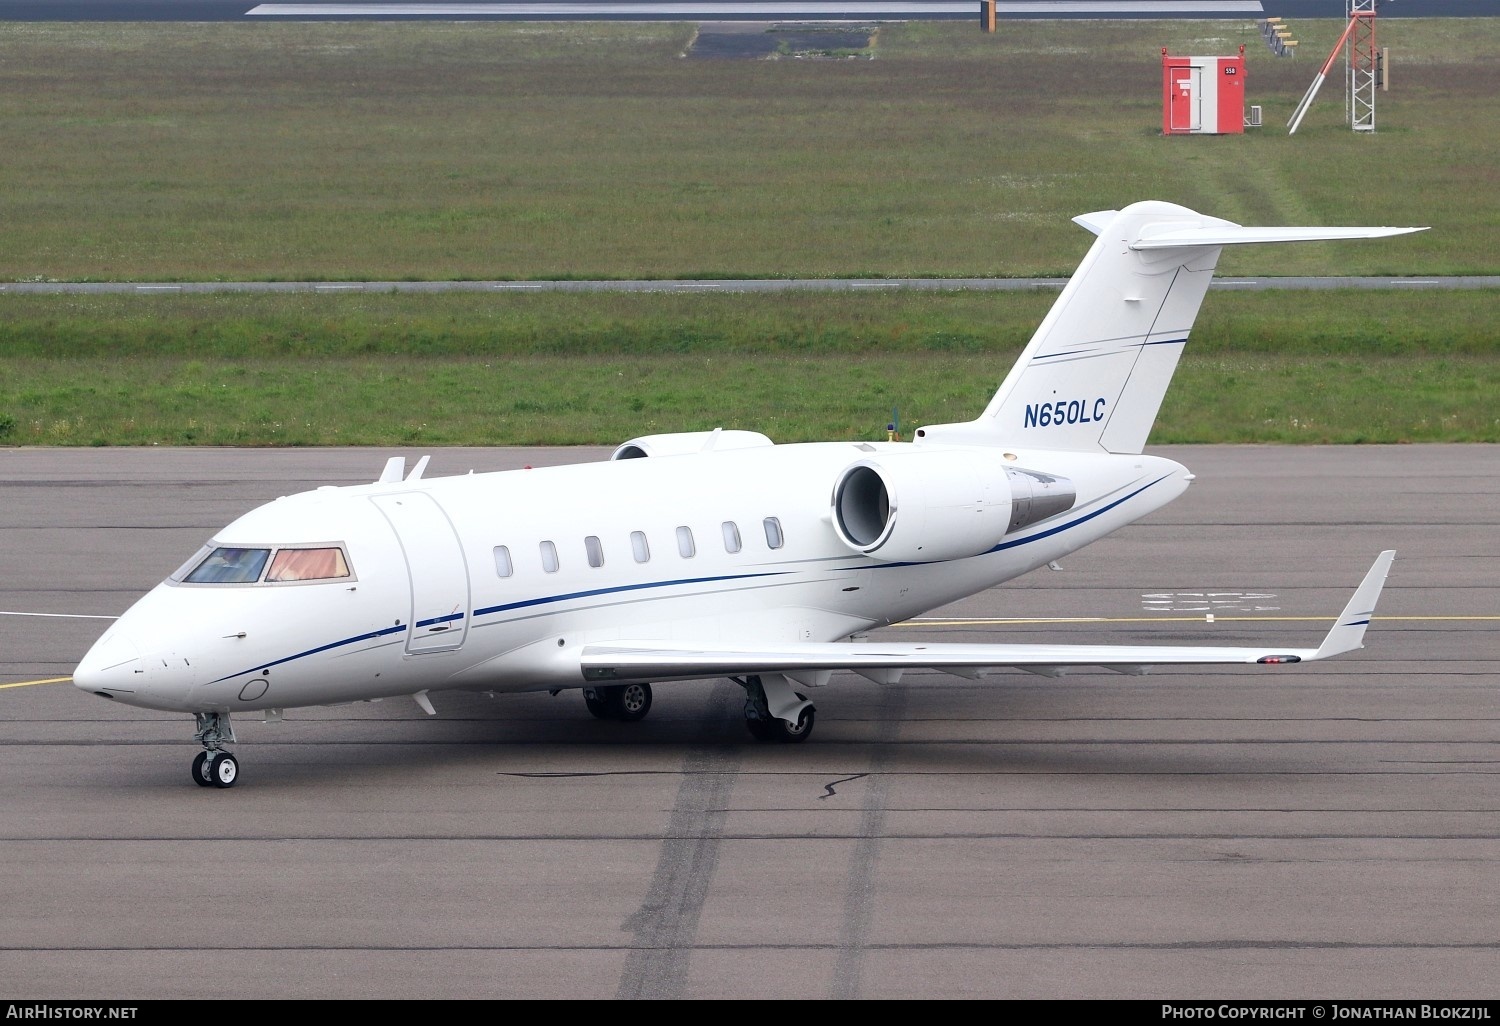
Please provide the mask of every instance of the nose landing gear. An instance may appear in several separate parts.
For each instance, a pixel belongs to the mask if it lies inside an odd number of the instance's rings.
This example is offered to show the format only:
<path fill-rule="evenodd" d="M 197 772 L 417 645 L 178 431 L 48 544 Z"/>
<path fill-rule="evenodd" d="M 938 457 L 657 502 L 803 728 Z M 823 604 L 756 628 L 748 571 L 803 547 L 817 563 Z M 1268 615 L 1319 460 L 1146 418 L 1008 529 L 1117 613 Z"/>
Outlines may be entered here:
<path fill-rule="evenodd" d="M 236 742 L 228 713 L 214 713 L 195 713 L 196 729 L 193 739 L 203 745 L 204 750 L 196 755 L 192 764 L 192 774 L 194 782 L 203 787 L 230 788 L 236 783 L 239 773 L 238 761 L 233 754 L 224 749 L 224 745 Z"/>

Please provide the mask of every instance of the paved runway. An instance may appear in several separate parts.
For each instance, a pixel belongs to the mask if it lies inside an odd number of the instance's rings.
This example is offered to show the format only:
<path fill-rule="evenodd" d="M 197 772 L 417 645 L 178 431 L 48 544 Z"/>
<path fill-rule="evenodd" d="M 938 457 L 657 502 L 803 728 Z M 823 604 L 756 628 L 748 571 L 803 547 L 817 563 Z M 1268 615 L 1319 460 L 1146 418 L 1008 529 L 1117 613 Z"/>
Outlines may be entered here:
<path fill-rule="evenodd" d="M 651 717 L 634 725 L 593 720 L 577 696 L 436 696 L 436 718 L 403 701 L 291 712 L 282 724 L 238 723 L 244 780 L 229 792 L 193 786 L 188 718 L 114 706 L 59 683 L 0 688 L 0 976 L 7 999 L 298 998 L 1493 998 L 1500 947 L 1500 446 L 1161 448 L 1199 475 L 1187 494 L 1149 519 L 1045 570 L 939 612 L 941 619 L 891 629 L 906 638 L 1314 644 L 1380 548 L 1399 554 L 1363 652 L 1306 667 L 1166 671 L 1142 679 L 1093 672 L 1056 680 L 1017 674 L 978 683 L 932 673 L 887 688 L 847 677 L 818 692 L 818 734 L 801 747 L 751 744 L 738 717 L 739 689 L 721 682 L 661 685 Z M 2 450 L 0 462 L 0 685 L 65 676 L 107 621 L 11 614 L 115 615 L 248 505 L 321 484 L 372 481 L 391 450 Z M 436 450 L 429 476 L 601 456 L 608 450 Z"/>

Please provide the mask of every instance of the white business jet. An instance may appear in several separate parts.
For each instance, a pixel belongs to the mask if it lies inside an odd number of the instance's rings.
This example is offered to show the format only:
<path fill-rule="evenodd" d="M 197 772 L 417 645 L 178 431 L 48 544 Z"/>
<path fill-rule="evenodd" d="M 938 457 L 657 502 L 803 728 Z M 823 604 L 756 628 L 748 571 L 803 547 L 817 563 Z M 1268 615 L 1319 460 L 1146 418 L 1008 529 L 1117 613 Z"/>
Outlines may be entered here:
<path fill-rule="evenodd" d="M 393 457 L 373 484 L 322 488 L 281 498 L 237 518 L 118 620 L 89 651 L 73 675 L 77 688 L 114 701 L 196 717 L 194 782 L 227 789 L 239 776 L 230 716 L 409 695 L 431 715 L 430 693 L 456 689 L 493 693 L 580 690 L 590 713 L 632 722 L 648 714 L 655 682 L 727 677 L 745 689 L 745 723 L 754 739 L 803 742 L 814 729 L 814 705 L 805 695 L 845 670 L 887 685 L 911 670 L 934 669 L 973 679 L 1010 668 L 1053 676 L 1079 666 L 1142 674 L 1155 665 L 1239 663 L 1272 666 L 1326 659 L 1359 648 L 1394 555 L 1382 552 L 1318 648 L 906 643 L 867 640 L 863 635 L 1037 569 L 1149 514 L 1183 492 L 1193 477 L 1182 465 L 1142 451 L 1224 244 L 1379 238 L 1423 229 L 1381 227 L 1245 227 L 1165 202 L 1148 201 L 1074 218 L 1098 238 L 987 407 L 972 421 L 921 427 L 910 441 L 779 444 L 756 432 L 716 430 L 635 438 L 598 463 L 433 478 Z"/>

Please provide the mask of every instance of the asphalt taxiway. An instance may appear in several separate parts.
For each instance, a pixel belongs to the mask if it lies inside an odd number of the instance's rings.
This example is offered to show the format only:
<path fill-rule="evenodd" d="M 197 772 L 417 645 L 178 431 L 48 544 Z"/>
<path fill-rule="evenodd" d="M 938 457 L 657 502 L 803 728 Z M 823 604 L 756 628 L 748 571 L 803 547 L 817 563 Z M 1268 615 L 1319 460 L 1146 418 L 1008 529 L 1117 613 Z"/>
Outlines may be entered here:
<path fill-rule="evenodd" d="M 924 673 L 887 687 L 844 676 L 817 692 L 817 732 L 805 745 L 757 745 L 744 733 L 738 688 L 723 682 L 660 685 L 651 717 L 633 725 L 594 720 L 576 693 L 500 697 L 435 694 L 436 717 L 403 700 L 287 713 L 284 723 L 237 722 L 243 779 L 230 791 L 193 785 L 189 719 L 113 705 L 59 681 L 115 616 L 239 512 L 292 490 L 374 480 L 386 457 L 418 450 L 0 449 L 0 987 L 9 999 L 462 998 L 1493 998 L 1500 938 L 1500 446 L 1371 447 L 1161 447 L 1198 475 L 1176 503 L 1059 564 L 892 630 L 904 639 L 1315 644 L 1380 549 L 1398 555 L 1363 650 L 1322 664 L 1170 670 L 1142 678 L 1090 672 L 1054 680 L 1017 673 L 980 682 Z M 435 450 L 428 476 L 595 458 L 608 450 Z"/>

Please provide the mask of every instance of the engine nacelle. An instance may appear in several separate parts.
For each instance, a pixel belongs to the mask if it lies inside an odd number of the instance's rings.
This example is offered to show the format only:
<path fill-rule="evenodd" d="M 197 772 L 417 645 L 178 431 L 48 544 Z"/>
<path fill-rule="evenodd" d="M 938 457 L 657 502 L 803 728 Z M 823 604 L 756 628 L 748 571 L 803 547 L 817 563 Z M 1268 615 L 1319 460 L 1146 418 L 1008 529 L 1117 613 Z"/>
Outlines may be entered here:
<path fill-rule="evenodd" d="M 710 451 L 721 451 L 774 445 L 772 440 L 760 432 L 715 429 L 711 431 L 670 433 L 639 437 L 621 444 L 611 456 L 611 460 L 680 455 Z"/>
<path fill-rule="evenodd" d="M 918 451 L 886 454 L 849 465 L 838 477 L 832 494 L 832 523 L 839 538 L 852 549 L 884 561 L 935 561 L 976 556 L 997 545 L 1006 535 L 1071 508 L 1076 499 L 1076 488 L 1066 478 L 1004 465 L 1001 454 L 976 450 Z"/>

